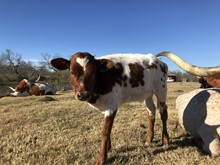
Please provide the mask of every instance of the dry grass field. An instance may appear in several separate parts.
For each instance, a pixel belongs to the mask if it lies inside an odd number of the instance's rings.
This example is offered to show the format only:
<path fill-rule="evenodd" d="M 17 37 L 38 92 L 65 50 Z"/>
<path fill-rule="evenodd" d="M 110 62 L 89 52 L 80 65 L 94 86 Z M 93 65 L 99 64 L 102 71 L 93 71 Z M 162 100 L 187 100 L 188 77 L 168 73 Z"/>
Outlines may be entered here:
<path fill-rule="evenodd" d="M 44 96 L 19 98 L 0 98 L 0 164 L 9 165 L 23 165 L 27 164 L 34 165 L 38 164 L 41 165 L 65 165 L 69 164 L 78 165 L 95 164 L 96 157 L 100 146 L 100 131 L 103 115 L 89 106 L 85 102 L 80 102 L 74 99 L 72 91 L 60 92 L 55 96 L 49 97 Z M 163 164 L 176 165 L 217 165 L 220 161 L 220 157 L 213 158 L 201 151 L 201 142 L 189 136 L 179 127 L 175 129 L 177 114 L 175 107 L 175 98 L 179 95 L 199 87 L 199 83 L 170 83 L 168 86 L 168 104 L 169 110 L 168 129 L 170 136 L 170 145 L 166 147 L 161 146 L 161 122 L 158 111 L 155 127 L 155 135 L 154 140 L 151 146 L 144 146 L 145 141 L 147 124 L 147 112 L 144 103 L 132 103 L 123 105 L 118 111 L 114 124 L 112 132 L 112 149 L 108 155 L 108 164 L 116 164 L 123 165 L 132 164 L 159 165 Z"/>

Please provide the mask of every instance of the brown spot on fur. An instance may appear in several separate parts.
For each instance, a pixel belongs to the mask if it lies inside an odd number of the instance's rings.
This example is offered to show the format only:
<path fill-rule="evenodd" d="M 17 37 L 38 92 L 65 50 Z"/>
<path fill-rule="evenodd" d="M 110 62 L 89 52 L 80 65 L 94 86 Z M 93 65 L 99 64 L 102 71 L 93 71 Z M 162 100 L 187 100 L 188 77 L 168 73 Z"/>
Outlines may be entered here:
<path fill-rule="evenodd" d="M 31 88 L 28 89 L 28 93 L 32 95 L 36 95 L 36 96 L 40 95 L 44 95 L 45 91 L 40 91 L 39 87 L 35 84 L 34 83 L 31 87 Z"/>
<path fill-rule="evenodd" d="M 126 77 L 122 77 L 123 69 L 123 67 L 121 63 L 116 63 L 112 68 L 107 71 L 103 72 L 97 70 L 96 75 L 96 82 L 95 93 L 98 93 L 103 95 L 108 93 L 112 91 L 112 89 L 115 85 L 116 83 L 122 86 L 122 81 L 126 81 L 127 78 Z"/>
<path fill-rule="evenodd" d="M 147 69 L 157 69 L 157 65 L 153 63 L 151 65 L 147 64 L 146 68 L 147 66 Z"/>
<path fill-rule="evenodd" d="M 164 79 L 162 78 L 161 77 L 161 82 L 164 82 L 165 84 L 166 81 L 165 77 Z"/>
<path fill-rule="evenodd" d="M 123 83 L 124 87 L 127 87 L 127 82 L 126 81 L 128 78 L 125 74 L 122 78 L 124 85 Z"/>
<path fill-rule="evenodd" d="M 165 74 L 163 75 L 167 75 L 168 69 L 167 65 L 165 64 L 161 65 L 163 64 L 160 65 L 161 71 Z"/>
<path fill-rule="evenodd" d="M 139 85 L 139 84 L 143 86 L 145 85 L 143 84 L 145 84 L 143 79 L 144 77 L 144 68 L 140 65 L 138 63 L 134 63 L 134 64 L 131 63 L 129 64 L 130 72 L 131 77 L 129 82 L 130 82 L 132 88 L 140 86 Z"/>

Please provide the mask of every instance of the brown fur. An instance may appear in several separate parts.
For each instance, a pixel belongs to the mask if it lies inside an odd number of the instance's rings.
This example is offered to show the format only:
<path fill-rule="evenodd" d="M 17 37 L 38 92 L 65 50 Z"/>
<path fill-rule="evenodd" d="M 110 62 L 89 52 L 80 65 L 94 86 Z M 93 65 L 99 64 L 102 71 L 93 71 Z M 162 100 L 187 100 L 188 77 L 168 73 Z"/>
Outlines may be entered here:
<path fill-rule="evenodd" d="M 216 75 L 216 76 L 207 77 L 207 78 L 202 77 L 199 79 L 199 83 L 201 83 L 200 89 L 201 88 L 211 88 L 215 87 L 216 88 L 220 88 L 220 75 Z"/>
<path fill-rule="evenodd" d="M 31 95 L 36 95 L 36 96 L 40 95 L 44 95 L 45 93 L 45 91 L 40 91 L 39 87 L 35 84 L 34 84 L 29 88 L 28 89 L 28 93 Z"/>
<path fill-rule="evenodd" d="M 207 79 L 207 83 L 214 87 L 219 88 L 220 88 L 220 76 L 214 76 L 216 77 L 212 76 L 214 77 L 208 77 Z"/>
<path fill-rule="evenodd" d="M 21 92 L 21 93 L 29 89 L 29 85 L 27 84 L 26 80 L 22 80 L 16 87 L 15 90 Z"/>
<path fill-rule="evenodd" d="M 132 88 L 136 87 L 140 86 L 138 85 L 144 86 L 144 82 L 143 77 L 144 79 L 144 75 L 143 71 L 144 73 L 144 68 L 138 64 L 136 63 L 134 64 L 129 64 L 129 67 L 131 71 L 131 77 L 129 82 L 130 82 Z"/>

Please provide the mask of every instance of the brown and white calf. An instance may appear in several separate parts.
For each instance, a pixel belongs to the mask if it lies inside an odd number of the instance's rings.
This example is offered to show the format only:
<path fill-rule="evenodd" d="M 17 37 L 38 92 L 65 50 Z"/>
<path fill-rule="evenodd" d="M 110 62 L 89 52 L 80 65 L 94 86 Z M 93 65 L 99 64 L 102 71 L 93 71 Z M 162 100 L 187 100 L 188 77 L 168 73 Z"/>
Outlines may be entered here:
<path fill-rule="evenodd" d="M 162 141 L 164 145 L 168 145 L 169 141 L 169 137 L 167 131 L 167 118 L 168 118 L 166 101 L 167 95 L 167 72 L 168 70 L 167 65 L 155 56 L 150 54 L 146 55 L 140 54 L 118 54 L 105 56 L 97 58 L 88 53 L 83 53 L 79 52 L 71 56 L 70 60 L 62 58 L 53 59 L 51 63 L 54 67 L 60 70 L 70 69 L 70 82 L 75 92 L 75 98 L 81 101 L 87 101 L 92 106 L 100 110 L 104 115 L 104 121 L 101 132 L 102 132 L 102 139 L 100 151 L 96 164 L 107 164 L 107 153 L 111 148 L 111 143 L 110 136 L 114 120 L 118 107 L 123 103 L 135 101 L 145 101 L 148 111 L 149 123 L 146 140 L 146 144 L 150 144 L 154 135 L 154 127 L 156 107 L 153 101 L 153 95 L 155 95 L 157 99 L 157 104 L 160 113 L 163 126 L 162 133 Z M 168 52 L 162 53 L 157 56 L 168 56 L 176 57 L 176 55 Z M 203 71 L 199 71 L 198 75 L 204 75 Z M 194 73 L 194 71 L 186 70 Z M 218 68 L 219 72 L 220 68 Z"/>
<path fill-rule="evenodd" d="M 34 96 L 45 95 L 54 95 L 56 92 L 56 88 L 47 84 L 48 83 L 42 83 L 38 82 L 40 78 L 40 77 L 34 82 L 28 81 L 27 79 L 23 79 L 23 80 L 19 82 L 15 88 L 9 87 L 13 92 L 9 94 L 5 95 L 6 96 L 12 96 L 16 97 L 27 96 L 36 95 Z"/>

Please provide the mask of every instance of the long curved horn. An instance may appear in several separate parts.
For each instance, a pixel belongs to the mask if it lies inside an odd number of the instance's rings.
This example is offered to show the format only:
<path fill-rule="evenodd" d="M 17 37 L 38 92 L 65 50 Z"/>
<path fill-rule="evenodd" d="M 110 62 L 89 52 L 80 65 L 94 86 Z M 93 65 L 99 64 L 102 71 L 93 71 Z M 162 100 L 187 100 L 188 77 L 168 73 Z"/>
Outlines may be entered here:
<path fill-rule="evenodd" d="M 195 75 L 202 77 L 206 77 L 213 76 L 220 74 L 220 66 L 210 67 L 201 67 L 189 64 L 189 63 L 182 59 L 180 57 L 173 53 L 169 52 L 162 52 L 158 54 L 157 53 L 156 57 L 164 56 L 169 58 L 171 60 L 178 66 L 187 72 L 192 74 Z"/>
<path fill-rule="evenodd" d="M 39 82 L 40 78 L 40 74 L 38 78 L 37 79 L 36 81 L 35 79 L 35 82 Z"/>
<path fill-rule="evenodd" d="M 13 88 L 9 86 L 8 86 L 11 90 L 15 92 L 16 90 Z"/>

